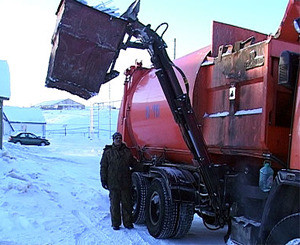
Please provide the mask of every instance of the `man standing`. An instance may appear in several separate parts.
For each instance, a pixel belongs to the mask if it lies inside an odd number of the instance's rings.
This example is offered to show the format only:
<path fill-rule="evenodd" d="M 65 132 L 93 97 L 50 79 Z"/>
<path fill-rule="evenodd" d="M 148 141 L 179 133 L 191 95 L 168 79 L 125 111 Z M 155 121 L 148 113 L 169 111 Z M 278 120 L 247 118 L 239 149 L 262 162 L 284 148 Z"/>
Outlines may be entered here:
<path fill-rule="evenodd" d="M 109 190 L 110 205 L 110 209 L 112 225 L 114 230 L 119 230 L 121 223 L 121 213 L 124 227 L 129 229 L 133 229 L 132 218 L 132 200 L 131 187 L 132 189 L 131 173 L 130 169 L 138 170 L 138 167 L 141 167 L 133 156 L 129 148 L 122 141 L 122 137 L 121 133 L 117 132 L 113 134 L 113 144 L 105 146 L 100 165 L 100 173 L 101 181 L 103 188 Z"/>

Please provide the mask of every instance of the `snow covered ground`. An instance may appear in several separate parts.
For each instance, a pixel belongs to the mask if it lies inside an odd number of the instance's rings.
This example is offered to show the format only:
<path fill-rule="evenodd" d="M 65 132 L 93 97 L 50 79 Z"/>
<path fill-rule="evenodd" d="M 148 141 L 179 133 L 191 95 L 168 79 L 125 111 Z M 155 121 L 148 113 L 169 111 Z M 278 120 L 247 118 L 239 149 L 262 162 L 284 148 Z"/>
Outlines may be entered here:
<path fill-rule="evenodd" d="M 88 128 L 90 123 L 88 118 L 89 111 L 48 111 L 44 112 L 48 128 L 52 130 L 48 135 L 51 145 L 46 147 L 15 145 L 4 140 L 4 148 L 0 153 L 0 245 L 9 245 L 84 244 L 96 245 L 101 244 L 134 244 L 138 245 L 149 244 L 224 244 L 223 238 L 227 229 L 212 232 L 206 229 L 199 218 L 195 215 L 192 227 L 186 237 L 178 240 L 173 239 L 161 240 L 151 237 L 148 233 L 146 226 L 140 225 L 135 225 L 135 229 L 129 230 L 122 227 L 119 231 L 115 231 L 111 228 L 109 206 L 108 192 L 101 187 L 99 176 L 99 161 L 105 144 L 111 143 L 108 129 L 100 131 L 100 137 L 89 138 L 90 134 L 82 133 L 75 133 L 70 130 L 67 134 L 61 133 L 62 125 L 72 128 L 76 124 L 80 124 L 80 128 Z M 111 116 L 113 120 L 117 119 L 115 111 Z M 107 120 L 108 114 L 103 113 L 102 118 Z M 109 125 L 103 121 L 101 128 Z M 111 125 L 111 129 L 115 131 L 115 125 Z"/>

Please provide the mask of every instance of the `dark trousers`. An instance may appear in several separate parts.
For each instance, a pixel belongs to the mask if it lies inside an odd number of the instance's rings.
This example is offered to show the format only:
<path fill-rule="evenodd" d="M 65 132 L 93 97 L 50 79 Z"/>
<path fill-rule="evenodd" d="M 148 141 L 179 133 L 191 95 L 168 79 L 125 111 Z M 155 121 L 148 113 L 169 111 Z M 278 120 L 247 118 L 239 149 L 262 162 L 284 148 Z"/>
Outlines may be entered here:
<path fill-rule="evenodd" d="M 110 202 L 110 210 L 111 216 L 112 226 L 120 226 L 121 224 L 121 213 L 122 215 L 123 225 L 126 227 L 132 224 L 132 208 L 133 210 L 132 204 L 132 200 L 131 189 L 127 190 L 113 189 L 114 190 L 110 190 L 109 194 Z"/>

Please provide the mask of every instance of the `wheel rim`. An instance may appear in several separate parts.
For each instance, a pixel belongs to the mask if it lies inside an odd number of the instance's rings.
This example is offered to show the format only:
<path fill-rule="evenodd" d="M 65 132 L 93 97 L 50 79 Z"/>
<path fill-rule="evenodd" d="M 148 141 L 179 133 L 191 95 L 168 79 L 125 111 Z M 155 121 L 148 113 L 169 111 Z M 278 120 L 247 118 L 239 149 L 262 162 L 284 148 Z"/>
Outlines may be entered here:
<path fill-rule="evenodd" d="M 155 190 L 151 196 L 150 202 L 150 206 L 149 210 L 151 223 L 155 225 L 159 222 L 160 215 L 161 211 L 161 200 L 159 195 Z"/>
<path fill-rule="evenodd" d="M 290 241 L 287 242 L 286 245 L 295 245 L 300 244 L 300 238 L 295 238 L 297 239 L 294 239 Z"/>

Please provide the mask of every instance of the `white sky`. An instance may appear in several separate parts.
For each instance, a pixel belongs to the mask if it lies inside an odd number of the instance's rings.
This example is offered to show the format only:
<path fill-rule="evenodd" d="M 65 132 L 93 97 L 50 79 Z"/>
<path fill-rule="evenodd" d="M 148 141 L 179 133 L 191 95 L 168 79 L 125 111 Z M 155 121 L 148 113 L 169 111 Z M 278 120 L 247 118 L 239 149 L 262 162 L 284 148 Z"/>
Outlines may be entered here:
<path fill-rule="evenodd" d="M 51 37 L 54 30 L 56 19 L 55 12 L 61 0 L 0 0 L 0 60 L 8 60 L 11 76 L 11 100 L 3 102 L 7 105 L 30 106 L 48 100 L 63 99 L 70 97 L 82 103 L 89 104 L 95 102 L 108 100 L 108 91 L 111 91 L 110 100 L 117 100 L 121 99 L 123 89 L 122 86 L 124 77 L 120 76 L 109 84 L 101 87 L 100 95 L 87 101 L 72 96 L 68 93 L 44 87 L 51 47 Z M 139 19 L 143 24 L 151 24 L 154 30 L 161 22 L 167 22 L 170 26 L 164 37 L 169 49 L 169 56 L 173 60 L 173 41 L 176 37 L 176 58 L 210 44 L 212 20 L 215 20 L 250 29 L 267 34 L 275 34 L 285 12 L 288 0 L 255 0 L 242 2 L 234 0 L 189 0 L 185 1 L 173 0 L 141 0 Z M 137 56 L 135 52 L 127 52 L 125 57 L 123 51 L 117 65 L 121 75 L 127 67 L 133 64 Z M 134 0 L 113 0 L 112 6 L 118 7 L 122 14 Z M 99 0 L 89 0 L 92 5 L 99 4 Z M 146 53 L 137 58 L 148 60 Z"/>

